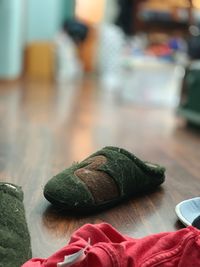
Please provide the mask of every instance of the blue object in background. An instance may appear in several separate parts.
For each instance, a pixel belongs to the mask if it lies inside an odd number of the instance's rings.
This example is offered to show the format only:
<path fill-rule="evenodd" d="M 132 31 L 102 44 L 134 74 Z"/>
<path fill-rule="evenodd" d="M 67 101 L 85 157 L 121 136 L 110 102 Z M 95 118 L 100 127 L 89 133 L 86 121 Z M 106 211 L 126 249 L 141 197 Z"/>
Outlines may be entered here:
<path fill-rule="evenodd" d="M 51 41 L 60 28 L 64 20 L 68 18 L 74 17 L 75 1 L 73 0 L 5 0 L 0 0 L 0 79 L 16 79 L 21 75 L 23 66 L 23 54 L 26 43 L 41 41 Z"/>
<path fill-rule="evenodd" d="M 74 17 L 75 1 L 73 0 L 27 0 L 27 40 L 29 43 L 35 41 L 41 40 L 48 41 L 53 39 L 60 28 L 64 20 Z"/>
<path fill-rule="evenodd" d="M 10 79 L 17 78 L 21 74 L 22 68 L 22 53 L 23 49 L 22 26 L 22 6 L 23 0 L 1 0 L 0 3 L 0 79 Z"/>

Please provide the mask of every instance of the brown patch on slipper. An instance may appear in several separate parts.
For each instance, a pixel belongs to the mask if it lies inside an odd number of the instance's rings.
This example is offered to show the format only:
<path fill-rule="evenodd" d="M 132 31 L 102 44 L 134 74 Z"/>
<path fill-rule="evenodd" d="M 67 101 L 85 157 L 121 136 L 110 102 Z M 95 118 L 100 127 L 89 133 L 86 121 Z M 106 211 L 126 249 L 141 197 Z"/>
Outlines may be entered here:
<path fill-rule="evenodd" d="M 99 155 L 101 156 L 96 156 L 89 159 L 85 162 L 88 162 L 89 164 L 83 168 L 81 168 L 75 171 L 74 174 L 79 178 L 86 184 L 94 199 L 97 204 L 119 197 L 119 191 L 117 186 L 113 178 L 106 173 L 102 171 L 96 170 L 98 168 L 102 165 L 106 163 L 107 161 L 106 157 Z"/>

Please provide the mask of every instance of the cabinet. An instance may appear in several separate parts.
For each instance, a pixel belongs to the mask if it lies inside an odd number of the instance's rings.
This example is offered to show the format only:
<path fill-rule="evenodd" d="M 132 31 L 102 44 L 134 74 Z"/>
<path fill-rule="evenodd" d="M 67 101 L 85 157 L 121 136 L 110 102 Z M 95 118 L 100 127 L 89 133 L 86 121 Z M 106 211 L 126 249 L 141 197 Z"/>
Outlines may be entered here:
<path fill-rule="evenodd" d="M 134 22 L 136 31 L 143 31 L 147 32 L 158 31 L 167 32 L 176 31 L 180 31 L 184 33 L 187 33 L 189 25 L 191 24 L 191 20 L 192 18 L 191 13 L 192 5 L 192 1 L 188 0 L 167 0 L 163 1 L 157 0 L 143 0 L 141 1 L 136 1 L 136 7 L 134 11 Z"/>

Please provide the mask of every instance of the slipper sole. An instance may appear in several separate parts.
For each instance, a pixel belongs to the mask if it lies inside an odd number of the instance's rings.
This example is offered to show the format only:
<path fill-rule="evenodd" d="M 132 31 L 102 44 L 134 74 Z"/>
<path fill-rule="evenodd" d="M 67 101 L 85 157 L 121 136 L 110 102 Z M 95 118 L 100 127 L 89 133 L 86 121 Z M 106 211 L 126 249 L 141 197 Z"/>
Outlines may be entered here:
<path fill-rule="evenodd" d="M 181 209 L 187 205 L 189 209 L 189 205 L 187 204 L 193 203 L 198 200 L 200 203 L 200 197 L 195 197 L 197 198 L 193 198 L 186 200 L 185 200 L 176 205 L 175 210 L 176 213 L 180 221 L 186 226 L 191 226 L 193 221 L 194 220 L 190 221 L 189 221 L 187 217 L 183 215 L 183 213 Z M 199 215 L 200 213 L 200 205 L 199 207 Z M 195 215 L 193 219 L 197 218 L 196 217 L 196 215 Z"/>

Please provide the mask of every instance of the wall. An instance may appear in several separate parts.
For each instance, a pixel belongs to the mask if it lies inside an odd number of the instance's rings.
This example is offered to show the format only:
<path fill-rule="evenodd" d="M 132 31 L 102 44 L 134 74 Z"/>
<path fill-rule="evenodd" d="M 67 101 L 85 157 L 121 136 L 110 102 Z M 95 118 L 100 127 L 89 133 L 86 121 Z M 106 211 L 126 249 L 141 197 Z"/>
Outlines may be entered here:
<path fill-rule="evenodd" d="M 61 0 L 28 0 L 27 11 L 27 42 L 31 42 L 39 40 L 51 40 L 54 36 L 59 27 L 60 23 L 60 8 Z"/>
<path fill-rule="evenodd" d="M 0 0 L 0 79 L 11 79 L 16 78 L 20 75 L 22 68 L 22 38 L 22 0 Z"/>
<path fill-rule="evenodd" d="M 27 8 L 27 42 L 31 42 L 39 40 L 49 40 L 53 39 L 56 33 L 59 29 L 64 19 L 72 17 L 74 13 L 75 0 L 27 0 L 28 3 Z"/>
<path fill-rule="evenodd" d="M 75 10 L 75 6 L 76 0 L 62 0 L 61 7 L 61 17 L 62 21 L 66 19 L 71 18 L 74 16 Z"/>
<path fill-rule="evenodd" d="M 14 79 L 19 77 L 22 71 L 23 53 L 25 45 L 30 42 L 52 40 L 59 29 L 63 20 L 74 15 L 74 10 L 75 0 L 0 0 L 0 79 Z"/>

